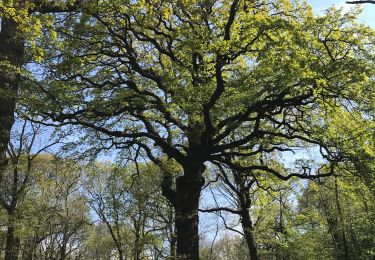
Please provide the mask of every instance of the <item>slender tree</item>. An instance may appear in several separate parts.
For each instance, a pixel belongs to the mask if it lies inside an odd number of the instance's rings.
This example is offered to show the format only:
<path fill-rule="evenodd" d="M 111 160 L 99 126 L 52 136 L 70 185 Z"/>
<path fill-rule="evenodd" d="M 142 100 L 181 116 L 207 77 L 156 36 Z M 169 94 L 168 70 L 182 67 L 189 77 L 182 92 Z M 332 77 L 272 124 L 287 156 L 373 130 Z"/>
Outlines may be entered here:
<path fill-rule="evenodd" d="M 26 121 L 23 122 L 19 135 L 15 140 L 9 144 L 8 149 L 11 164 L 5 171 L 1 173 L 0 194 L 0 205 L 6 210 L 8 219 L 5 255 L 5 260 L 11 260 L 18 259 L 19 248 L 20 240 L 15 233 L 17 222 L 19 204 L 23 201 L 26 195 L 26 191 L 30 184 L 30 177 L 34 161 L 38 155 L 57 143 L 57 141 L 35 149 L 37 137 L 41 134 L 40 126 L 34 125 Z"/>
<path fill-rule="evenodd" d="M 232 205 L 229 207 L 221 207 L 217 205 L 219 207 L 207 209 L 201 209 L 200 212 L 209 212 L 226 211 L 230 213 L 239 215 L 242 228 L 243 232 L 242 233 L 246 241 L 250 257 L 251 260 L 259 260 L 258 256 L 257 247 L 255 240 L 253 231 L 254 227 L 252 219 L 250 213 L 250 209 L 253 205 L 251 193 L 251 189 L 253 189 L 256 184 L 256 180 L 250 176 L 251 174 L 242 172 L 234 171 L 230 172 L 222 167 L 219 167 L 220 171 L 219 177 L 222 181 L 224 185 L 226 185 L 231 192 L 227 192 L 228 196 L 234 197 L 231 199 L 236 202 L 236 205 Z"/>
<path fill-rule="evenodd" d="M 17 230 L 17 234 L 20 241 L 20 258 L 29 260 L 38 259 L 60 259 L 81 258 L 80 256 L 85 249 L 82 245 L 87 239 L 87 231 L 89 227 L 89 209 L 87 205 L 87 200 L 80 187 L 82 184 L 83 168 L 73 160 L 59 158 L 49 154 L 44 154 L 38 156 L 34 162 L 31 175 L 28 191 L 18 207 Z"/>
<path fill-rule="evenodd" d="M 257 214 L 255 208 L 265 208 L 259 202 L 266 194 L 272 200 L 279 200 L 277 223 L 275 230 L 278 234 L 283 234 L 283 215 L 284 209 L 283 196 L 284 190 L 292 190 L 287 188 L 290 184 L 276 178 L 264 177 L 263 171 L 240 171 L 228 168 L 218 165 L 217 168 L 218 173 L 213 176 L 212 186 L 214 184 L 213 190 L 218 189 L 220 192 L 211 191 L 215 205 L 199 210 L 202 212 L 216 213 L 222 211 L 239 216 L 240 222 L 242 229 L 241 235 L 243 236 L 246 242 L 250 258 L 255 260 L 259 259 L 258 248 L 255 237 L 262 235 L 256 233 L 256 224 L 260 225 L 257 220 L 263 217 Z M 286 171 L 275 159 L 267 161 L 263 158 L 262 160 L 264 165 L 272 166 L 279 169 L 280 172 Z M 222 205 L 221 199 L 226 200 L 228 205 Z M 225 222 L 225 216 L 221 219 Z M 232 229 L 232 231 L 238 231 Z"/>
<path fill-rule="evenodd" d="M 155 182 L 160 182 L 160 174 L 157 167 L 149 165 L 139 165 L 139 171 L 137 174 L 137 168 L 129 165 L 125 167 L 107 164 L 101 165 L 98 163 L 88 171 L 87 180 L 85 187 L 88 193 L 88 198 L 89 204 L 92 209 L 96 213 L 102 224 L 106 226 L 116 248 L 119 259 L 128 259 L 141 260 L 153 250 L 159 251 L 155 258 L 164 257 L 168 257 L 170 252 L 164 252 L 162 242 L 168 232 L 167 228 L 171 220 L 168 220 L 167 205 L 163 199 L 160 190 L 160 185 L 154 185 Z"/>
<path fill-rule="evenodd" d="M 319 181 L 312 181 L 303 191 L 305 196 L 301 196 L 298 203 L 300 224 L 296 227 L 304 231 L 303 232 L 300 239 L 296 239 L 295 244 L 306 238 L 306 244 L 313 244 L 312 248 L 305 253 L 299 248 L 296 250 L 301 257 L 317 256 L 322 255 L 326 257 L 331 257 L 335 259 L 366 259 L 371 258 L 374 254 L 373 245 L 373 238 L 365 234 L 373 233 L 374 227 L 372 219 L 374 218 L 373 210 L 374 202 L 362 198 L 372 193 L 365 184 L 357 177 L 347 172 L 339 176 L 335 176 Z M 367 230 L 364 234 L 359 230 Z M 352 183 L 357 183 L 353 187 Z"/>

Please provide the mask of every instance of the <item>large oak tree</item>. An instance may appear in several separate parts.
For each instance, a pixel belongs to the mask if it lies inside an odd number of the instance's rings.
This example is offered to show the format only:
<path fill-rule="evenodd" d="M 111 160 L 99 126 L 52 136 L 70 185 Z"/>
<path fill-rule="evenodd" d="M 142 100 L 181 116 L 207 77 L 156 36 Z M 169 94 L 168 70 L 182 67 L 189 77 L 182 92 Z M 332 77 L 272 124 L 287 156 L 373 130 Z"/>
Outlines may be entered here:
<path fill-rule="evenodd" d="M 198 207 L 201 190 L 205 181 L 202 175 L 208 162 L 239 170 L 258 171 L 286 180 L 292 177 L 313 178 L 330 174 L 340 155 L 322 135 L 326 127 L 326 108 L 345 107 L 349 109 L 363 100 L 362 86 L 369 83 L 373 73 L 371 66 L 373 31 L 356 23 L 354 13 L 342 15 L 340 10 L 332 9 L 320 17 L 314 16 L 310 7 L 304 4 L 287 1 L 227 1 L 203 0 L 135 1 L 117 0 L 99 2 L 84 14 L 56 16 L 54 25 L 58 35 L 56 42 L 46 41 L 46 58 L 39 66 L 47 76 L 37 82 L 40 92 L 26 92 L 31 111 L 36 109 L 43 117 L 60 126 L 71 125 L 85 128 L 87 135 L 95 138 L 97 147 L 128 149 L 136 155 L 145 154 L 153 161 L 160 164 L 164 155 L 180 164 L 184 174 L 175 177 L 166 171 L 162 187 L 164 193 L 176 210 L 177 253 L 190 259 L 199 259 L 198 230 Z M 249 165 L 238 163 L 230 158 L 250 157 L 261 154 L 294 151 L 305 145 L 319 147 L 322 157 L 331 165 L 318 172 L 308 171 L 302 167 L 301 171 L 285 175 L 270 166 L 261 163 Z"/>

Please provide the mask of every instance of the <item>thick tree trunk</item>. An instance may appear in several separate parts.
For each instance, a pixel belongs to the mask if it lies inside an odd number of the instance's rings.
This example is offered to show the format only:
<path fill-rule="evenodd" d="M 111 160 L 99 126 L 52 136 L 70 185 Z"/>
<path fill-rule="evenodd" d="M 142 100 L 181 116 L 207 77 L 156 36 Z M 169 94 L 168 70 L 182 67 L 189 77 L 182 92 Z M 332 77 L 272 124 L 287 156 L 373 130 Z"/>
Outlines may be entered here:
<path fill-rule="evenodd" d="M 19 85 L 20 79 L 20 75 L 19 70 L 24 61 L 24 46 L 21 34 L 18 30 L 16 21 L 4 18 L 1 20 L 0 43 L 0 170 L 1 172 L 6 165 L 6 149 L 10 139 L 10 133 L 14 120 L 14 113 Z"/>
<path fill-rule="evenodd" d="M 202 176 L 202 172 L 203 166 L 195 170 L 185 170 L 184 175 L 177 178 L 176 183 L 175 201 L 174 205 L 176 213 L 177 246 L 177 255 L 178 259 L 188 259 L 199 260 L 199 238 L 198 227 L 199 221 L 198 210 L 201 191 L 204 184 L 204 179 Z"/>

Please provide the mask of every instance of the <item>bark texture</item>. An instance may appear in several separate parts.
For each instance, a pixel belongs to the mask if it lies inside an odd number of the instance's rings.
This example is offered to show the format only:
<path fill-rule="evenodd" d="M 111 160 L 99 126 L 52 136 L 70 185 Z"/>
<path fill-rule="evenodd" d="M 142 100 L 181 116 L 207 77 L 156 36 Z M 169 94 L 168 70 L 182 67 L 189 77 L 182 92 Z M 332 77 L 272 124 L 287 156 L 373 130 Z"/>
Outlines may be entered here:
<path fill-rule="evenodd" d="M 8 224 L 7 231 L 6 243 L 5 252 L 5 260 L 16 260 L 18 259 L 19 249 L 20 240 L 19 239 L 15 234 L 15 229 L 13 221 L 13 217 L 11 216 Z"/>
<path fill-rule="evenodd" d="M 176 181 L 176 203 L 175 207 L 176 213 L 177 246 L 177 256 L 183 259 L 199 259 L 199 234 L 198 230 L 199 220 L 198 212 L 200 195 L 204 180 L 200 173 L 197 174 L 180 176 Z"/>
<path fill-rule="evenodd" d="M 165 174 L 162 186 L 163 195 L 170 201 L 173 206 L 175 213 L 176 243 L 177 247 L 176 251 L 177 259 L 188 259 L 199 260 L 199 232 L 198 228 L 199 224 L 199 217 L 198 213 L 201 191 L 205 181 L 202 175 L 205 168 L 203 164 L 192 164 L 197 167 L 184 167 L 184 175 L 177 178 L 176 181 L 176 188 L 172 189 L 172 180 L 171 175 Z M 170 249 L 174 251 L 174 247 Z"/>
<path fill-rule="evenodd" d="M 241 211 L 241 222 L 244 234 L 244 236 L 246 240 L 249 252 L 250 258 L 252 260 L 256 260 L 260 259 L 258 257 L 257 248 L 253 233 L 253 225 L 250 216 L 249 211 L 250 210 L 246 208 Z"/>
<path fill-rule="evenodd" d="M 6 149 L 10 139 L 10 133 L 14 120 L 14 114 L 16 102 L 16 97 L 19 89 L 20 77 L 20 69 L 24 61 L 24 44 L 16 22 L 11 19 L 1 19 L 0 44 L 0 172 L 4 169 L 7 163 L 6 158 Z"/>

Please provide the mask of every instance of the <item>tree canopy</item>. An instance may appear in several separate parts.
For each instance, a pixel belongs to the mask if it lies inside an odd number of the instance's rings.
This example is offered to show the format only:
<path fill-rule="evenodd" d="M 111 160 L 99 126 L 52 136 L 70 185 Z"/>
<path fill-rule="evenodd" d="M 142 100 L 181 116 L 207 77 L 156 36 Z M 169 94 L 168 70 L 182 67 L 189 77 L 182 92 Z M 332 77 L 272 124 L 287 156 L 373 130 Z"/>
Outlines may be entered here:
<path fill-rule="evenodd" d="M 232 190 L 240 195 L 235 198 L 247 201 L 241 208 L 243 224 L 245 216 L 252 230 L 250 211 L 251 200 L 242 184 L 249 181 L 257 188 L 263 187 L 261 182 L 303 179 L 316 180 L 335 175 L 342 168 L 357 173 L 367 180 L 373 180 L 374 136 L 374 30 L 358 22 L 359 8 L 347 13 L 333 7 L 317 16 L 306 2 L 298 1 L 193 0 L 143 1 L 116 0 L 112 1 L 88 1 L 26 1 L 23 5 L 16 1 L 3 2 L 0 7 L 5 26 L 1 33 L 7 41 L 0 55 L 16 72 L 10 73 L 12 80 L 4 76 L 4 90 L 11 93 L 4 98 L 4 128 L 0 148 L 4 150 L 13 118 L 12 113 L 18 99 L 19 114 L 33 122 L 55 127 L 58 133 L 67 135 L 66 139 L 98 154 L 103 151 L 120 150 L 120 155 L 136 163 L 156 163 L 162 176 L 161 181 L 154 183 L 172 206 L 175 214 L 177 256 L 189 259 L 199 259 L 199 204 L 202 190 L 212 183 L 207 181 L 207 170 L 220 169 L 213 179 L 227 179 L 224 183 L 230 186 L 234 180 L 239 186 Z M 281 161 L 289 155 L 301 153 L 302 149 L 314 151 L 314 160 L 297 160 L 292 167 Z M 20 55 L 10 56 L 16 46 Z M 115 240 L 120 256 L 122 247 Z M 0 150 L 3 162 L 6 154 Z M 110 192 L 121 194 L 121 189 Z M 111 236 L 121 241 L 120 236 Z M 31 51 L 25 56 L 25 50 Z"/>

